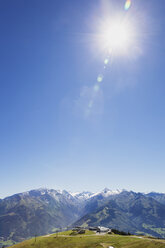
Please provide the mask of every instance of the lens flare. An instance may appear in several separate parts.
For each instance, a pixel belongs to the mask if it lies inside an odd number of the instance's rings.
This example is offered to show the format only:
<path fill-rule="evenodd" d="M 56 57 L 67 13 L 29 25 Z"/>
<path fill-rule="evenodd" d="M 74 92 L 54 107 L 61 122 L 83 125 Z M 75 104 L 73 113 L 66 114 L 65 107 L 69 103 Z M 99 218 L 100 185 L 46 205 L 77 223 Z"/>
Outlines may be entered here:
<path fill-rule="evenodd" d="M 109 61 L 109 59 L 107 57 L 104 61 L 104 64 L 107 65 Z"/>
<path fill-rule="evenodd" d="M 100 84 L 103 80 L 103 75 L 100 74 L 97 78 L 97 80 Z"/>
<path fill-rule="evenodd" d="M 89 108 L 92 108 L 93 105 L 93 101 L 91 100 L 88 105 Z"/>
<path fill-rule="evenodd" d="M 94 91 L 97 92 L 98 92 L 100 87 L 97 83 L 94 87 Z"/>
<path fill-rule="evenodd" d="M 125 3 L 125 8 L 124 6 L 125 10 L 128 10 L 131 6 L 131 0 L 127 0 Z"/>

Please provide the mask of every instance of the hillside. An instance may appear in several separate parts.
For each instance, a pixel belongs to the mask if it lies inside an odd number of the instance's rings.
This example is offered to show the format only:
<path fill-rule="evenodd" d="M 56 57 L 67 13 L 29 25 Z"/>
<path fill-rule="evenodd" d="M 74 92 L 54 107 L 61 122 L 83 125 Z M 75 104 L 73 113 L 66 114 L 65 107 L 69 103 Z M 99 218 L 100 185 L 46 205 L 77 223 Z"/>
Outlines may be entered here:
<path fill-rule="evenodd" d="M 164 219 L 165 213 L 164 194 L 152 193 L 147 195 L 139 193 L 124 191 L 113 191 L 106 188 L 98 193 L 86 192 L 81 192 L 73 193 L 65 191 L 44 189 L 33 190 L 8 197 L 0 200 L 0 241 L 20 241 L 38 235 L 44 235 L 50 233 L 55 232 L 57 228 L 63 228 L 69 226 L 80 225 L 91 226 L 102 225 L 133 233 L 138 233 L 138 232 L 158 237 L 165 237 L 165 221 Z"/>
<path fill-rule="evenodd" d="M 160 193 L 153 192 L 149 193 L 145 196 L 151 197 L 157 201 L 163 204 L 165 204 L 165 194 L 164 193 Z"/>
<path fill-rule="evenodd" d="M 144 194 L 124 191 L 122 193 L 116 196 L 104 205 L 98 208 L 96 207 L 98 204 L 98 199 L 93 206 L 93 211 L 83 216 L 80 220 L 75 223 L 75 225 L 88 227 L 89 226 L 96 226 L 101 225 L 109 227 L 114 228 L 128 232 L 128 231 L 135 234 L 138 233 L 149 234 L 153 236 L 161 237 L 165 237 L 165 218 L 164 220 L 165 212 L 165 205 L 164 205 L 149 197 L 145 197 Z"/>
<path fill-rule="evenodd" d="M 52 232 L 56 228 L 61 228 L 66 226 L 76 220 L 80 215 L 81 208 L 77 207 L 78 202 L 70 195 L 65 192 L 61 193 L 57 191 L 53 190 L 33 190 L 28 192 L 20 194 L 17 194 L 7 198 L 0 202 L 0 237 L 4 237 L 4 240 L 11 239 L 17 241 L 36 235 L 41 235 L 46 234 Z"/>
<path fill-rule="evenodd" d="M 70 193 L 64 190 L 63 191 L 51 189 L 39 189 L 13 195 L 0 200 L 0 237 L 4 241 L 10 240 L 17 241 L 21 241 L 24 239 L 29 238 L 35 235 L 42 235 L 53 232 L 58 228 L 63 228 L 69 226 L 84 215 L 84 211 L 87 201 L 90 205 L 90 199 L 97 195 L 102 195 L 102 197 L 106 199 L 108 193 L 103 191 L 96 194 L 89 192 L 74 193 Z M 113 192 L 109 190 L 109 194 L 113 194 Z"/>
<path fill-rule="evenodd" d="M 82 235 L 72 236 L 68 235 L 68 231 L 67 233 L 61 233 L 61 235 L 56 236 L 56 234 L 55 234 L 48 236 L 41 237 L 37 237 L 36 242 L 35 239 L 28 240 L 16 245 L 12 246 L 12 248 L 32 248 L 30 247 L 36 248 L 40 247 L 41 248 L 87 248 L 91 247 L 94 248 L 107 248 L 111 246 L 115 248 L 164 248 L 165 246 L 165 241 L 141 237 L 133 236 L 108 235 L 109 234 L 103 235 L 98 235 L 94 234 Z"/>

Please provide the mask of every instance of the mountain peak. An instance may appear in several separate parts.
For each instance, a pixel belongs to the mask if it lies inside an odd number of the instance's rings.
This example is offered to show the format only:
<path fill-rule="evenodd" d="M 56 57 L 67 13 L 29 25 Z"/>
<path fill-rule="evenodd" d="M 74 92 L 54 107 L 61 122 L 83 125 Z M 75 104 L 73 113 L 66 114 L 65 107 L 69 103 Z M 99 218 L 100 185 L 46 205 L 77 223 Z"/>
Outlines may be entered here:
<path fill-rule="evenodd" d="M 74 192 L 76 193 L 72 192 L 72 194 L 70 191 L 70 194 L 74 197 L 75 197 L 80 200 L 86 200 L 92 197 L 94 194 L 93 192 L 85 191 L 81 192 Z"/>
<path fill-rule="evenodd" d="M 105 187 L 102 192 L 106 193 L 112 190 L 108 189 L 110 188 Z"/>

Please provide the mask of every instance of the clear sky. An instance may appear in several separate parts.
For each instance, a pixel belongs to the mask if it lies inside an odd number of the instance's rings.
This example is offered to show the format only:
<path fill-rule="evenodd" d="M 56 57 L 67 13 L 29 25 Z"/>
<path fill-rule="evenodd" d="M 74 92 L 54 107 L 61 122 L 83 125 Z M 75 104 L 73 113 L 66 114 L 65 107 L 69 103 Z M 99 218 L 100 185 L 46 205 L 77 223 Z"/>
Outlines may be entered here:
<path fill-rule="evenodd" d="M 19 192 L 42 187 L 75 191 L 89 190 L 94 191 L 107 187 L 113 190 L 117 188 L 139 191 L 165 191 L 165 66 L 165 0 L 132 0 L 131 6 L 128 10 L 124 9 L 125 0 L 14 0 L 0 0 L 0 123 L 0 198 Z M 110 56 L 106 64 L 107 55 L 103 44 L 99 40 L 102 25 L 108 17 L 112 19 L 115 15 L 129 22 L 133 27 L 133 40 L 124 53 Z M 98 75 L 101 75 L 101 82 L 97 82 Z"/>

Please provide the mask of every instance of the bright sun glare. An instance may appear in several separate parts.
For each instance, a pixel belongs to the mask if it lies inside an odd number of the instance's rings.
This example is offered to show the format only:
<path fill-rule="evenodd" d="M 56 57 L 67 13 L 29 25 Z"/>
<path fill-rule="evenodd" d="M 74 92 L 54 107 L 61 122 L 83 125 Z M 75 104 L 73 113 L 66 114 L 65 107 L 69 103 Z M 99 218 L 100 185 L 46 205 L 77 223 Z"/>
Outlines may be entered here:
<path fill-rule="evenodd" d="M 104 23 L 101 34 L 101 46 L 103 47 L 110 52 L 112 51 L 117 52 L 122 52 L 126 50 L 130 45 L 132 41 L 132 32 L 131 28 L 129 24 L 124 22 L 118 21 L 115 20 L 114 22 Z"/>

